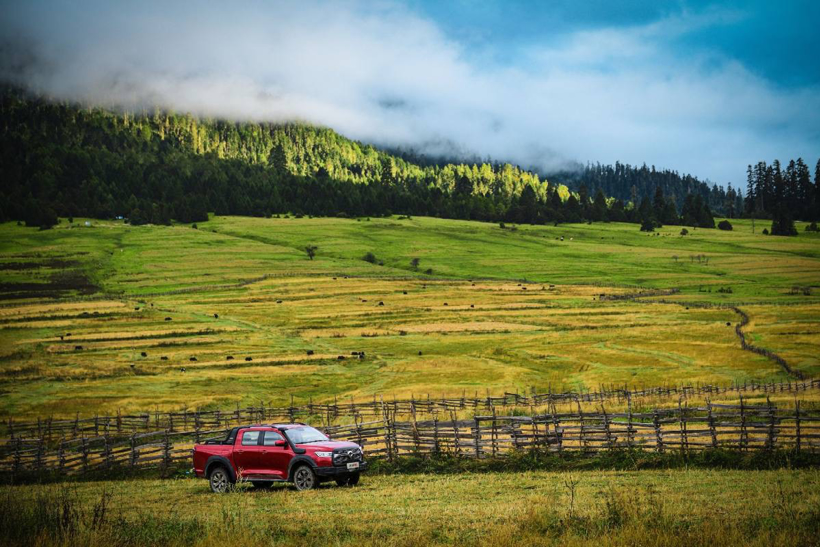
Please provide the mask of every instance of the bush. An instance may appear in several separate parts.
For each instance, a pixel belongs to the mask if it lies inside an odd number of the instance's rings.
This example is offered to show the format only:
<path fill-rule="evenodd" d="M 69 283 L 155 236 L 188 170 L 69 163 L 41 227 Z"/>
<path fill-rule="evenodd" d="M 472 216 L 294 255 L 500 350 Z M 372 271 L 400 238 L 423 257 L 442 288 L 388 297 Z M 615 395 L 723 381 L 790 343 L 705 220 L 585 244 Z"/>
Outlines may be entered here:
<path fill-rule="evenodd" d="M 805 231 L 810 232 L 816 232 L 820 231 L 820 228 L 819 230 L 816 222 L 812 222 L 812 223 L 806 226 Z"/>
<path fill-rule="evenodd" d="M 768 229 L 764 228 L 762 232 L 763 235 L 769 235 L 769 233 Z"/>
<path fill-rule="evenodd" d="M 718 223 L 718 227 L 720 230 L 731 231 L 733 228 L 732 224 L 727 220 L 723 220 Z"/>
<path fill-rule="evenodd" d="M 681 236 L 685 236 L 689 234 L 689 233 L 688 229 L 684 228 L 683 228 L 680 233 Z"/>
<path fill-rule="evenodd" d="M 191 228 L 194 229 L 198 229 L 198 227 L 196 223 L 195 223 L 193 224 L 192 224 Z"/>
<path fill-rule="evenodd" d="M 641 222 L 640 231 L 645 232 L 654 232 L 655 224 L 653 220 L 651 219 L 645 219 Z"/>
<path fill-rule="evenodd" d="M 377 261 L 377 257 L 371 252 L 367 252 L 361 259 L 374 265 Z"/>

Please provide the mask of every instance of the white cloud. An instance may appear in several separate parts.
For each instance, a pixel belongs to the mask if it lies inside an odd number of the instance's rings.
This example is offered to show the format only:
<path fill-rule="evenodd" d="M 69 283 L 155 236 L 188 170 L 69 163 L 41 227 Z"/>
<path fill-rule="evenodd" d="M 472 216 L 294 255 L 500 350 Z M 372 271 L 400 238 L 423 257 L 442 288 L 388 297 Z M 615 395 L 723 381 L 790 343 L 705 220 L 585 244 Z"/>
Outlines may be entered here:
<path fill-rule="evenodd" d="M 675 52 L 669 39 L 736 14 L 710 13 L 669 18 L 642 27 L 589 30 L 568 34 L 549 47 L 531 47 L 513 66 L 479 65 L 467 60 L 461 45 L 444 35 L 434 23 L 391 2 L 264 2 L 260 0 L 230 7 L 225 3 L 187 4 L 83 2 L 83 11 L 68 2 L 31 2 L 9 8 L 0 28 L 8 43 L 33 45 L 37 60 L 17 80 L 56 97 L 127 107 L 160 105 L 204 115 L 257 120 L 301 119 L 327 125 L 350 137 L 388 145 L 437 146 L 431 143 L 452 143 L 472 153 L 550 169 L 570 160 L 656 164 L 724 182 L 739 182 L 749 161 L 814 154 L 820 125 L 820 93 L 817 89 L 783 90 L 763 80 L 729 59 L 685 59 Z"/>

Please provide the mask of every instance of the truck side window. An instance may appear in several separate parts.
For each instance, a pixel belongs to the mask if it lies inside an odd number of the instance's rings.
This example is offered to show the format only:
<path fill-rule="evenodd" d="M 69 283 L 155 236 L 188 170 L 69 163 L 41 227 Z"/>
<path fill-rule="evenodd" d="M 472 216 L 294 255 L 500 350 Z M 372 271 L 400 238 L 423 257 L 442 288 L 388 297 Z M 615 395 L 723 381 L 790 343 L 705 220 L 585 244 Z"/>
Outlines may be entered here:
<path fill-rule="evenodd" d="M 264 433 L 263 446 L 274 446 L 276 441 L 280 441 L 284 439 L 280 434 L 274 431 L 265 431 Z"/>
<path fill-rule="evenodd" d="M 244 446 L 255 446 L 258 444 L 259 436 L 261 432 L 259 431 L 254 431 L 246 430 L 243 435 L 241 443 Z"/>

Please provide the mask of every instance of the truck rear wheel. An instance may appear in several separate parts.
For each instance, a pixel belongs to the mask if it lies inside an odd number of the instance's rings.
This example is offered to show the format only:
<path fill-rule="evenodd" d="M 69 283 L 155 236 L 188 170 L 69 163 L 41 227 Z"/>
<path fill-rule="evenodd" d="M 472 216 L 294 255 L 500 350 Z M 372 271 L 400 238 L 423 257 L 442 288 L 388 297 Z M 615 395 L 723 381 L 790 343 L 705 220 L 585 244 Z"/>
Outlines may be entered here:
<path fill-rule="evenodd" d="M 337 486 L 355 486 L 359 483 L 360 473 L 352 473 L 350 474 L 336 479 Z"/>
<path fill-rule="evenodd" d="M 310 466 L 304 464 L 301 465 L 294 471 L 293 480 L 296 489 L 301 491 L 315 488 L 317 484 L 316 476 Z"/>
<path fill-rule="evenodd" d="M 212 492 L 217 493 L 223 493 L 229 491 L 233 485 L 230 475 L 224 466 L 217 466 L 210 472 L 209 481 Z"/>

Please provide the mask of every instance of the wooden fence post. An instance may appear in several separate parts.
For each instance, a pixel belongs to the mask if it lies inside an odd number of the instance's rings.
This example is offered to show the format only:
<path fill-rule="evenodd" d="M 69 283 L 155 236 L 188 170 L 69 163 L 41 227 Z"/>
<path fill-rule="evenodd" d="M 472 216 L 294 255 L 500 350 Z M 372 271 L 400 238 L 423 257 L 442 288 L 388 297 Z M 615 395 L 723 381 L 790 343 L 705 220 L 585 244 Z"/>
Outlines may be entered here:
<path fill-rule="evenodd" d="M 768 396 L 767 395 L 768 416 L 769 420 L 768 435 L 767 434 L 766 449 L 769 450 L 774 450 L 776 441 L 775 432 L 775 414 L 774 409 Z"/>
<path fill-rule="evenodd" d="M 169 430 L 165 430 L 163 445 L 163 462 L 166 469 L 170 468 L 171 462 L 171 456 L 170 451 L 171 447 L 169 434 Z"/>
<path fill-rule="evenodd" d="M 81 439 L 81 447 L 82 455 L 81 459 L 83 472 L 87 472 L 89 463 L 89 450 L 87 440 L 87 438 L 83 435 Z"/>
<path fill-rule="evenodd" d="M 800 405 L 800 401 L 796 399 L 795 404 L 795 417 L 796 439 L 796 449 L 799 453 L 801 449 L 801 426 Z"/>
<path fill-rule="evenodd" d="M 654 409 L 653 414 L 653 423 L 655 432 L 656 440 L 656 452 L 664 452 L 663 442 L 658 411 Z"/>
<path fill-rule="evenodd" d="M 480 445 L 481 441 L 480 422 L 479 418 L 476 416 L 474 416 L 474 427 L 475 451 L 475 455 L 476 459 L 480 459 L 481 453 Z"/>
<path fill-rule="evenodd" d="M 679 414 L 680 440 L 680 448 L 681 452 L 688 452 L 689 447 L 688 444 L 688 440 L 687 421 L 684 415 L 684 410 L 681 404 L 681 399 L 679 399 L 679 406 L 678 410 Z M 688 400 L 687 402 L 687 408 L 688 406 Z"/>
<path fill-rule="evenodd" d="M 61 474 L 64 472 L 65 468 L 66 461 L 65 456 L 65 437 L 63 436 L 60 441 L 58 452 L 58 469 Z"/>
<path fill-rule="evenodd" d="M 138 454 L 136 440 L 136 431 L 134 431 L 130 438 L 130 466 L 133 468 L 137 466 L 138 458 Z"/>
<path fill-rule="evenodd" d="M 710 401 L 707 401 L 708 421 L 709 428 L 710 432 L 712 447 L 713 449 L 717 449 L 718 445 L 717 441 L 717 437 L 712 405 Z"/>
<path fill-rule="evenodd" d="M 742 395 L 740 395 L 740 437 L 740 446 L 741 450 L 748 450 L 748 434 L 746 424 L 746 420 L 745 409 Z"/>

